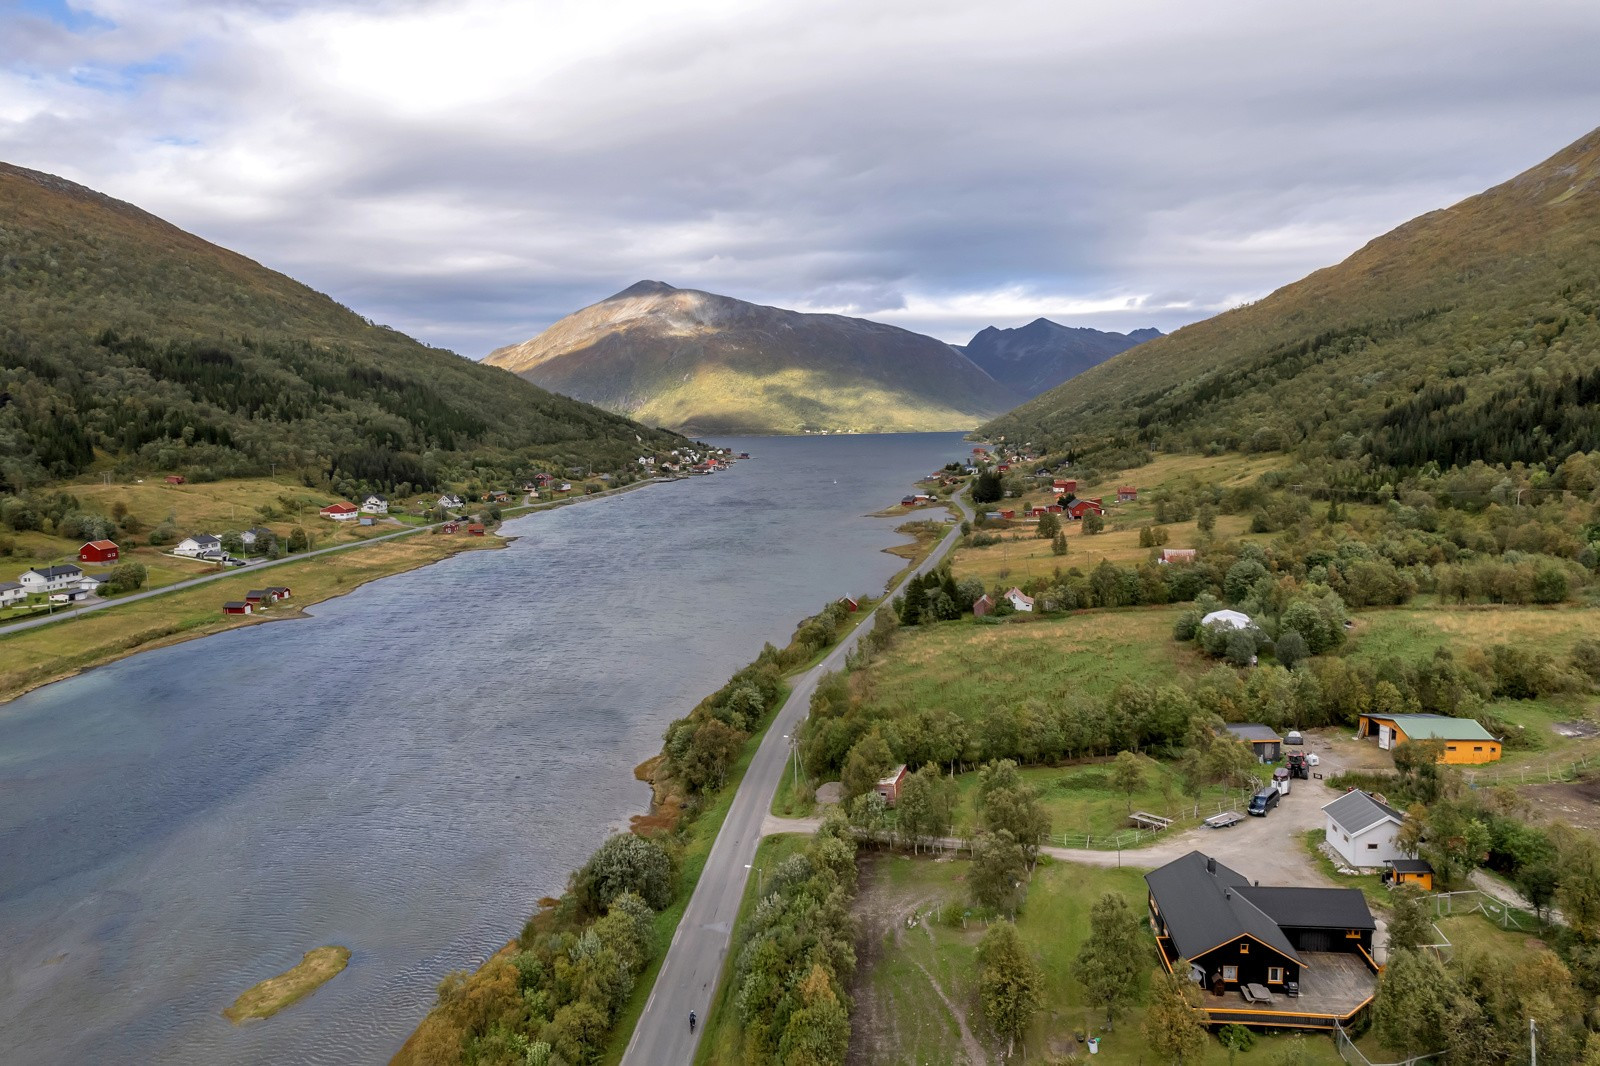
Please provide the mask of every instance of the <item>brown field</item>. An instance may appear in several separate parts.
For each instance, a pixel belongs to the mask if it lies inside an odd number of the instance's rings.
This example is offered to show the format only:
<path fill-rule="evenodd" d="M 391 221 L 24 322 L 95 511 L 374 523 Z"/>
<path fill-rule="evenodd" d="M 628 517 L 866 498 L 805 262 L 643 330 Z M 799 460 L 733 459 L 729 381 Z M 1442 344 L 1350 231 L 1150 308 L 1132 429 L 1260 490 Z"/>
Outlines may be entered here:
<path fill-rule="evenodd" d="M 1105 560 L 1120 565 L 1137 565 L 1155 556 L 1160 550 L 1138 546 L 1139 528 L 1152 522 L 1148 517 L 1137 524 L 1113 506 L 1107 515 L 1106 532 L 1086 536 L 1078 522 L 1063 523 L 1069 547 L 1067 556 L 1054 556 L 1050 541 L 1035 536 L 1031 521 L 1003 534 L 1003 542 L 984 548 L 962 548 L 953 554 L 952 572 L 958 577 L 978 577 L 987 585 L 1023 582 L 1031 578 L 1048 577 L 1057 569 L 1066 570 L 1075 567 L 1086 574 Z M 1167 547 L 1193 547 L 1199 539 L 1195 523 L 1191 522 L 1165 524 L 1171 536 Z M 1215 534 L 1218 538 L 1236 537 L 1247 533 L 1249 522 L 1245 516 L 1218 515 Z"/>

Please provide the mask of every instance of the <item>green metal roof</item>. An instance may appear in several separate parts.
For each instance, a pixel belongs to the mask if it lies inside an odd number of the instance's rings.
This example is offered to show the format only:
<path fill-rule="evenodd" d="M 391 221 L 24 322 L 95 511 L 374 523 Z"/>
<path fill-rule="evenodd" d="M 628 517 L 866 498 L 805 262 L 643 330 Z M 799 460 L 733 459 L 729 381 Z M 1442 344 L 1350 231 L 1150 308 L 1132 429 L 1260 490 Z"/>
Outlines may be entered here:
<path fill-rule="evenodd" d="M 1393 722 L 1411 740 L 1439 739 L 1449 741 L 1493 741 L 1497 739 L 1475 720 L 1428 714 L 1396 714 L 1392 715 L 1369 715 L 1369 717 Z"/>

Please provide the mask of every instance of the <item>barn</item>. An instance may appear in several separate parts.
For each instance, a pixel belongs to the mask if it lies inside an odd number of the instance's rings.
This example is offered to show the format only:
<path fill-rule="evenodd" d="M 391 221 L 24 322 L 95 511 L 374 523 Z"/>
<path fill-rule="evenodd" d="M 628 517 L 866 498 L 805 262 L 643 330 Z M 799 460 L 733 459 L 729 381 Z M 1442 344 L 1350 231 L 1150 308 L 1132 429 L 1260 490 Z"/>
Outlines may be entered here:
<path fill-rule="evenodd" d="M 80 562 L 99 563 L 117 562 L 120 555 L 119 545 L 109 540 L 95 540 L 85 544 L 79 549 L 78 558 Z"/>

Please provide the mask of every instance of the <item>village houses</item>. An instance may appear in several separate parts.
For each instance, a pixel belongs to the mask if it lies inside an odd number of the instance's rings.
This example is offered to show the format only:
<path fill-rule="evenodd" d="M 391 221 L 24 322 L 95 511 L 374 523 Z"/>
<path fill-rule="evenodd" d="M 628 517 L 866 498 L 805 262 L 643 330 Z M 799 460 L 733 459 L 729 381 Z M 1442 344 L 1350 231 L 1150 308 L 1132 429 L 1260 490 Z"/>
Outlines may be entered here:
<path fill-rule="evenodd" d="M 367 496 L 359 508 L 360 513 L 372 515 L 387 515 L 389 508 L 389 502 L 384 496 L 373 494 Z"/>
<path fill-rule="evenodd" d="M 77 586 L 84 573 L 82 569 L 71 563 L 27 570 L 19 577 L 19 583 L 27 595 L 54 593 L 62 592 Z"/>

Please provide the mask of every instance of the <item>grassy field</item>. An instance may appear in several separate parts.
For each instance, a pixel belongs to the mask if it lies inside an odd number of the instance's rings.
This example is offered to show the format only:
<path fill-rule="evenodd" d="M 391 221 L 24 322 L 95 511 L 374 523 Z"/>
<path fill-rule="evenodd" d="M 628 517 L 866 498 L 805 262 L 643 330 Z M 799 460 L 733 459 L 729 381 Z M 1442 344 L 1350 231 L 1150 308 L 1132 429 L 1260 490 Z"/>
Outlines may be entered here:
<path fill-rule="evenodd" d="M 305 953 L 300 963 L 284 973 L 262 981 L 239 996 L 237 1000 L 221 1013 L 235 1024 L 251 1019 L 264 1019 L 308 996 L 345 969 L 351 955 L 350 949 L 340 946 L 322 946 Z"/>
<path fill-rule="evenodd" d="M 1070 836 L 1070 847 L 1110 846 L 1112 836 L 1131 827 L 1128 818 L 1129 809 L 1179 817 L 1191 811 L 1195 800 L 1185 797 L 1177 774 L 1169 764 L 1149 760 L 1146 765 L 1146 786 L 1129 796 L 1111 786 L 1109 762 L 1065 767 L 1029 767 L 1019 771 L 1024 782 L 1038 790 L 1043 808 L 1050 818 L 1052 842 L 1060 844 L 1062 835 Z M 956 819 L 956 832 L 964 836 L 977 832 L 977 816 L 974 804 L 979 776 L 976 772 L 957 775 L 961 798 Z M 1203 815 L 1209 815 L 1216 804 L 1230 798 L 1238 799 L 1242 793 L 1208 785 L 1199 800 Z"/>
<path fill-rule="evenodd" d="M 367 581 L 427 565 L 462 550 L 496 547 L 503 543 L 497 539 L 419 533 L 363 548 L 278 566 L 258 573 L 246 572 L 202 586 L 84 615 L 29 631 L 0 637 L 0 700 L 12 698 L 32 688 L 140 650 L 201 636 L 224 629 L 296 615 L 297 609 L 350 591 Z M 256 616 L 223 616 L 220 604 L 242 598 L 246 592 L 265 583 L 291 587 L 293 599 Z"/>
<path fill-rule="evenodd" d="M 964 1061 L 963 1029 L 992 1055 L 995 1045 L 984 1024 L 977 991 L 976 948 L 985 927 L 975 920 L 966 928 L 941 923 L 933 914 L 949 903 L 964 907 L 966 861 L 876 856 L 863 863 L 861 961 L 854 991 L 857 1007 L 852 1055 L 866 1061 L 889 1064 L 957 1063 Z M 1096 1061 L 1112 1065 L 1154 1062 L 1141 1034 L 1142 1006 L 1120 1019 L 1111 1033 L 1102 1033 L 1103 1016 L 1085 1005 L 1082 988 L 1071 976 L 1072 962 L 1087 932 L 1090 906 L 1106 891 L 1122 895 L 1138 914 L 1144 910 L 1145 887 L 1139 871 L 1082 867 L 1044 861 L 1035 874 L 1018 925 L 1024 941 L 1035 951 L 1045 979 L 1042 1007 L 1018 1052 L 1020 1061 L 1040 1062 L 1068 1056 L 1076 1045 L 1074 1033 L 1092 1033 L 1103 1038 Z M 1263 1036 L 1252 1051 L 1236 1056 L 1243 1063 L 1268 1063 L 1287 1038 Z M 1327 1037 L 1306 1040 L 1307 1062 L 1332 1065 L 1340 1060 Z M 1228 1063 L 1228 1051 L 1213 1041 L 1205 1062 Z M 1154 943 L 1145 937 L 1150 971 L 1158 966 Z M 908 928 L 906 919 L 919 914 L 922 920 Z M 1148 976 L 1141 983 L 1141 1005 Z"/>
<path fill-rule="evenodd" d="M 1348 657 L 1373 663 L 1392 656 L 1412 662 L 1432 655 L 1437 648 L 1447 647 L 1459 656 L 1468 648 L 1503 643 L 1565 657 L 1578 639 L 1600 632 L 1600 610 L 1575 606 L 1534 607 L 1501 605 L 1441 606 L 1421 597 L 1409 606 L 1361 611 L 1355 615 L 1356 625 Z"/>
<path fill-rule="evenodd" d="M 877 659 L 862 672 L 867 701 L 889 717 L 938 706 L 972 719 L 993 706 L 1021 706 L 1029 701 L 1053 702 L 1072 696 L 1105 697 L 1126 681 L 1163 683 L 1200 675 L 1210 666 L 1188 646 L 1173 642 L 1170 632 L 1183 606 L 1164 606 L 1050 616 L 1014 616 L 999 625 L 980 625 L 969 619 L 901 630 L 892 654 Z"/>
<path fill-rule="evenodd" d="M 732 987 L 733 967 L 742 945 L 740 933 L 758 898 L 759 876 L 752 876 L 747 882 L 736 923 L 736 931 L 717 987 L 715 999 L 700 1010 L 704 1031 L 694 1062 L 711 1066 L 736 1066 L 743 1062 L 742 1033 L 734 1001 L 737 990 Z M 782 834 L 762 839 L 753 864 L 760 871 L 771 871 L 788 858 L 802 851 L 811 838 L 798 834 Z"/>

